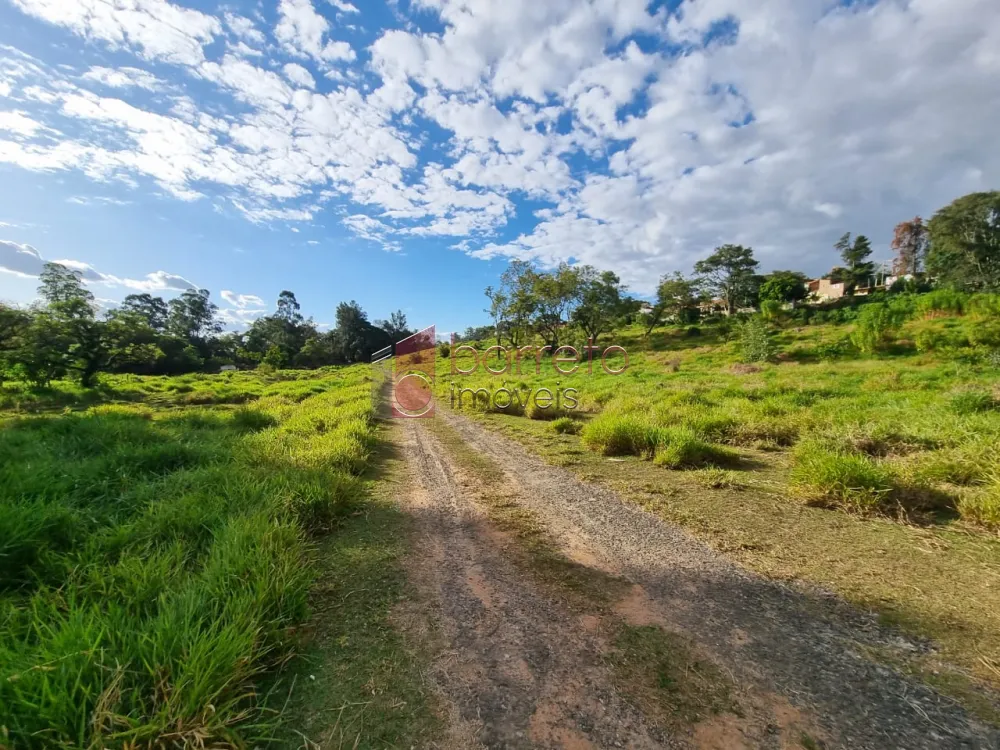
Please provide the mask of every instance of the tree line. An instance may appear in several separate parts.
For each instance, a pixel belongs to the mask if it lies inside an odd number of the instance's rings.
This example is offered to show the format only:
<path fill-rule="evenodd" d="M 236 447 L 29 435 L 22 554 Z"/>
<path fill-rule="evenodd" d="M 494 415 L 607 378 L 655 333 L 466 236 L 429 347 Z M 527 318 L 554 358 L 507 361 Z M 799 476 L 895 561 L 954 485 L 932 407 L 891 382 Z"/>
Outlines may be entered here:
<path fill-rule="evenodd" d="M 405 316 L 399 310 L 387 320 L 373 322 L 355 301 L 338 304 L 334 329 L 324 332 L 302 314 L 294 293 L 281 291 L 273 314 L 256 319 L 245 332 L 225 332 L 208 290 L 187 290 L 170 301 L 148 294 L 132 294 L 101 318 L 79 272 L 50 262 L 41 273 L 39 292 L 42 302 L 25 309 L 0 304 L 0 377 L 41 384 L 72 375 L 87 387 L 93 385 L 98 373 L 174 374 L 217 369 L 223 365 L 309 368 L 368 361 L 371 354 L 410 335 Z M 555 350 L 566 336 L 581 336 L 596 341 L 621 323 L 641 321 L 647 332 L 668 321 L 689 324 L 717 305 L 726 315 L 750 308 L 768 313 L 808 297 L 807 276 L 795 270 L 778 270 L 762 276 L 752 248 L 727 243 L 695 264 L 692 277 L 677 273 L 662 277 L 651 305 L 629 295 L 617 274 L 587 266 L 562 265 L 544 272 L 523 261 L 512 261 L 496 286 L 486 288 L 491 325 L 467 329 L 460 339 L 506 341 L 516 348 L 536 334 Z M 966 291 L 1000 291 L 1000 192 L 968 194 L 938 211 L 928 223 L 918 217 L 897 225 L 892 242 L 894 275 L 909 278 L 908 284 L 929 284 Z M 846 233 L 834 244 L 842 262 L 829 273 L 831 280 L 844 283 L 847 293 L 871 284 L 876 272 L 869 238 Z"/>
<path fill-rule="evenodd" d="M 224 365 L 309 368 L 368 361 L 371 354 L 409 335 L 405 315 L 397 310 L 388 320 L 372 323 L 356 301 L 340 303 L 336 310 L 336 328 L 322 333 L 311 319 L 304 318 L 293 292 L 281 291 L 274 314 L 256 319 L 245 332 L 225 332 L 208 290 L 187 290 L 169 302 L 146 293 L 128 295 L 118 307 L 99 317 L 92 294 L 83 283 L 80 272 L 55 263 L 47 263 L 40 277 L 39 295 L 42 302 L 25 309 L 0 304 L 0 379 L 21 379 L 42 386 L 56 379 L 76 376 L 84 387 L 93 387 L 98 373 L 171 374 L 218 369 Z"/>
<path fill-rule="evenodd" d="M 716 248 L 711 255 L 695 263 L 691 277 L 676 273 L 660 278 L 653 304 L 644 303 L 628 295 L 616 274 L 586 266 L 562 264 L 552 271 L 539 271 L 525 261 L 514 260 L 501 277 L 499 286 L 486 288 L 492 325 L 467 329 L 461 338 L 469 341 L 495 338 L 498 345 L 505 340 L 516 348 L 530 335 L 539 335 L 555 350 L 569 327 L 596 341 L 601 334 L 624 322 L 640 320 L 648 333 L 667 321 L 685 325 L 697 321 L 705 311 L 718 310 L 728 316 L 742 310 L 760 310 L 766 314 L 807 299 L 809 277 L 796 270 L 777 270 L 762 276 L 752 248 L 728 243 Z M 891 268 L 899 287 L 921 288 L 932 285 L 966 291 L 1000 291 L 1000 192 L 968 194 L 938 211 L 928 223 L 919 217 L 897 224 L 891 246 L 895 256 Z M 846 295 L 879 282 L 879 271 L 871 260 L 872 244 L 868 237 L 847 232 L 833 245 L 842 261 L 827 274 L 832 283 L 843 283 Z"/>

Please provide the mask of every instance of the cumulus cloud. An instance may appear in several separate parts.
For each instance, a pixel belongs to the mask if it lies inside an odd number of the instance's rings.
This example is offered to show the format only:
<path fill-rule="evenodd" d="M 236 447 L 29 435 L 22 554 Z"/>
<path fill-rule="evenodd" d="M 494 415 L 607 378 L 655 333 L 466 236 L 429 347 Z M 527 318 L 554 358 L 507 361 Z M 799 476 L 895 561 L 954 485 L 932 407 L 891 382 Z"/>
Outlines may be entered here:
<path fill-rule="evenodd" d="M 152 272 L 141 279 L 123 278 L 101 272 L 85 262 L 64 259 L 52 261 L 78 271 L 87 284 L 98 284 L 110 287 L 123 287 L 134 290 L 146 292 L 171 290 L 180 291 L 199 288 L 194 284 L 181 276 L 161 271 Z M 0 240 L 0 272 L 10 273 L 25 278 L 37 278 L 42 272 L 46 262 L 37 249 L 30 245 L 16 243 L 12 241 Z"/>
<path fill-rule="evenodd" d="M 80 171 L 95 182 L 146 180 L 182 201 L 216 192 L 250 222 L 307 222 L 324 210 L 337 210 L 354 236 L 392 251 L 413 236 L 446 243 L 478 258 L 528 258 L 547 266 L 566 260 L 615 269 L 638 291 L 650 291 L 660 274 L 689 267 L 719 243 L 752 244 L 766 267 L 796 266 L 819 273 L 834 262 L 830 245 L 843 231 L 865 232 L 883 256 L 897 220 L 929 212 L 967 191 L 996 188 L 1000 174 L 994 131 L 1000 118 L 1000 13 L 994 0 L 892 0 L 834 4 L 824 0 L 682 0 L 676 7 L 651 10 L 647 0 L 509 0 L 503 3 L 421 0 L 401 14 L 400 28 L 379 29 L 364 50 L 345 20 L 368 24 L 367 7 L 342 0 L 280 0 L 273 29 L 228 11 L 219 18 L 163 0 L 12 0 L 23 12 L 70 30 L 81 38 L 178 70 L 191 88 L 187 95 L 144 95 L 160 82 L 143 77 L 143 68 L 92 68 L 74 77 L 10 48 L 0 48 L 0 92 L 16 98 L 18 109 L 0 114 L 0 162 L 35 171 Z"/>
<path fill-rule="evenodd" d="M 132 0 L 126 3 L 118 0 L 12 0 L 15 6 L 24 12 L 54 24 L 63 26 L 86 38 L 102 41 L 114 49 L 132 48 L 146 59 L 186 64 L 196 64 L 204 58 L 203 47 L 222 31 L 220 21 L 212 16 L 162 0 Z"/>
<path fill-rule="evenodd" d="M 254 295 L 237 294 L 228 290 L 222 290 L 221 295 L 222 299 L 232 306 L 241 310 L 252 308 L 266 308 L 266 304 L 263 299 L 258 296 Z"/>
<path fill-rule="evenodd" d="M 136 87 L 152 91 L 157 91 L 165 86 L 165 82 L 147 71 L 132 67 L 109 68 L 100 66 L 92 67 L 81 77 L 85 80 L 93 81 L 112 88 L 121 88 Z"/>

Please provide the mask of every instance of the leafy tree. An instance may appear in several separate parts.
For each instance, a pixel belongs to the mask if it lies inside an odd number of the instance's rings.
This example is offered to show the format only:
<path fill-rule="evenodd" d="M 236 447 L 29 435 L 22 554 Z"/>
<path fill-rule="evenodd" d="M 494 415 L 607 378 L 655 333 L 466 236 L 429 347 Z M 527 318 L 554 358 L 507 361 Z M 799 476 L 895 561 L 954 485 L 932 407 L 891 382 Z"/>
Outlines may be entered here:
<path fill-rule="evenodd" d="M 671 276 L 663 276 L 657 288 L 656 300 L 651 311 L 643 317 L 647 336 L 651 333 L 654 328 L 665 320 L 671 319 L 678 323 L 691 323 L 696 319 L 698 311 L 698 281 L 691 279 L 686 279 L 680 272 L 676 272 Z"/>
<path fill-rule="evenodd" d="M 300 306 L 293 292 L 285 290 L 280 293 L 277 301 L 275 317 L 292 327 L 303 324 L 303 317 L 300 312 Z"/>
<path fill-rule="evenodd" d="M 126 296 L 117 310 L 126 313 L 134 314 L 141 317 L 147 326 L 160 334 L 166 330 L 169 312 L 168 304 L 161 298 L 145 293 L 141 294 L 131 294 Z"/>
<path fill-rule="evenodd" d="M 941 283 L 971 291 L 1000 291 L 1000 191 L 967 194 L 938 211 L 928 224 L 930 244 L 926 263 L 928 272 Z"/>
<path fill-rule="evenodd" d="M 49 352 L 62 358 L 62 370 L 72 370 L 78 372 L 83 387 L 93 387 L 97 373 L 105 366 L 108 352 L 104 324 L 96 319 L 93 303 L 93 294 L 83 286 L 81 272 L 55 263 L 46 263 L 40 276 L 39 294 L 47 304 L 45 313 L 37 316 L 38 325 L 31 330 L 40 337 L 34 344 L 45 342 L 62 342 L 58 352 Z M 40 366 L 39 372 L 52 371 L 54 364 Z M 36 355 L 49 350 L 48 346 L 33 349 Z"/>
<path fill-rule="evenodd" d="M 0 304 L 0 385 L 13 370 L 17 360 L 17 352 L 22 343 L 22 338 L 25 331 L 32 321 L 29 313 L 20 309 Z"/>
<path fill-rule="evenodd" d="M 284 353 L 282 351 L 277 345 L 272 345 L 263 358 L 261 363 L 277 369 L 284 367 L 286 362 Z"/>
<path fill-rule="evenodd" d="M 506 300 L 506 334 L 512 346 L 516 348 L 522 343 L 524 335 L 528 332 L 529 326 L 537 306 L 537 299 L 533 292 L 533 282 L 535 274 L 528 261 L 513 260 L 501 276 L 501 284 Z"/>
<path fill-rule="evenodd" d="M 508 303 L 507 295 L 502 289 L 487 285 L 485 293 L 491 305 L 483 311 L 489 314 L 494 323 L 492 333 L 496 336 L 496 341 L 498 348 L 502 343 L 502 334 L 507 325 Z"/>
<path fill-rule="evenodd" d="M 337 351 L 343 362 L 348 363 L 367 361 L 373 353 L 391 344 L 388 334 L 370 323 L 366 314 L 354 300 L 348 303 L 339 303 L 336 313 L 337 326 L 335 331 Z"/>
<path fill-rule="evenodd" d="M 874 273 L 875 268 L 873 263 L 867 260 L 872 254 L 870 240 L 863 235 L 858 235 L 851 243 L 851 232 L 843 235 L 834 246 L 840 253 L 842 259 L 846 266 L 835 268 L 831 273 L 831 279 L 836 282 L 845 284 L 845 290 L 851 294 L 859 286 L 867 286 Z"/>
<path fill-rule="evenodd" d="M 700 275 L 702 281 L 709 292 L 716 295 L 724 301 L 727 314 L 733 314 L 739 307 L 753 305 L 757 294 L 755 271 L 759 264 L 754 258 L 752 248 L 736 245 L 728 244 L 717 248 L 709 257 L 697 262 L 694 267 L 695 272 Z"/>
<path fill-rule="evenodd" d="M 893 272 L 895 276 L 917 275 L 922 269 L 929 243 L 929 232 L 921 217 L 917 216 L 913 220 L 902 222 L 895 227 L 894 236 L 891 247 L 896 254 L 893 265 Z"/>
<path fill-rule="evenodd" d="M 580 286 L 579 301 L 572 314 L 572 321 L 581 328 L 589 339 L 596 344 L 600 334 L 609 330 L 619 321 L 628 310 L 630 300 L 623 295 L 624 288 L 618 276 L 610 271 L 599 272 L 591 266 L 583 266 L 578 269 Z"/>
<path fill-rule="evenodd" d="M 534 311 L 533 326 L 541 334 L 553 351 L 559 348 L 559 333 L 569 320 L 574 306 L 579 301 L 580 287 L 580 274 L 578 269 L 563 263 L 552 273 L 532 273 L 528 280 L 530 287 L 530 292 L 534 299 Z"/>
<path fill-rule="evenodd" d="M 174 335 L 191 342 L 201 342 L 205 339 L 222 331 L 222 324 L 215 318 L 219 308 L 210 301 L 210 292 L 204 289 L 198 290 L 188 289 L 168 303 L 169 314 L 167 328 Z"/>
<path fill-rule="evenodd" d="M 760 286 L 759 291 L 759 296 L 761 303 L 770 300 L 781 303 L 794 303 L 804 300 L 808 294 L 808 289 L 806 285 L 808 281 L 808 277 L 800 272 L 779 270 L 767 275 Z"/>
<path fill-rule="evenodd" d="M 376 321 L 376 325 L 387 333 L 393 345 L 409 337 L 413 332 L 409 329 L 406 317 L 402 310 L 398 310 L 390 314 L 389 320 L 384 320 Z"/>

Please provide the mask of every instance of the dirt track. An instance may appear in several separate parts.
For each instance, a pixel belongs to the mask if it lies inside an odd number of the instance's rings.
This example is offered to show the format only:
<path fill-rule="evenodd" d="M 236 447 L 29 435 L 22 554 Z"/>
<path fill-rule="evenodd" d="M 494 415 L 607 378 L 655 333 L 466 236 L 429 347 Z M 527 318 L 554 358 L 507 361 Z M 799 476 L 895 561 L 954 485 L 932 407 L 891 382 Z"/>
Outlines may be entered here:
<path fill-rule="evenodd" d="M 830 596 L 761 579 L 725 559 L 681 531 L 562 470 L 544 464 L 517 445 L 461 417 L 440 411 L 437 417 L 458 431 L 465 443 L 506 469 L 504 487 L 542 519 L 557 545 L 574 561 L 632 583 L 610 608 L 584 612 L 541 585 L 509 554 L 516 541 L 494 529 L 477 503 L 477 487 L 421 420 L 395 420 L 399 442 L 414 480 L 402 506 L 416 517 L 417 534 L 410 569 L 424 605 L 420 616 L 430 623 L 441 648 L 431 678 L 449 713 L 449 734 L 439 747 L 554 748 L 629 747 L 770 748 L 823 747 L 866 748 L 1000 748 L 1000 733 L 969 719 L 954 703 L 860 655 L 865 646 L 905 651 L 921 645 L 907 643 Z M 656 625 L 687 636 L 735 682 L 740 708 L 689 727 L 666 727 L 641 713 L 613 680 L 605 657 L 611 619 L 634 625 Z"/>

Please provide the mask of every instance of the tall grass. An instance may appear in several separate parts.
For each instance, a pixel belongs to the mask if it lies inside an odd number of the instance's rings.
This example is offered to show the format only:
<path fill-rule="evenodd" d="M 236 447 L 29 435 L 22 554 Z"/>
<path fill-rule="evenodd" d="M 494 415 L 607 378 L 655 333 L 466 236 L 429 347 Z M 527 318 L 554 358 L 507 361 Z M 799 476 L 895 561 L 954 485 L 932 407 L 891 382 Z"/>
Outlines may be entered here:
<path fill-rule="evenodd" d="M 363 368 L 341 373 L 325 373 L 283 389 L 280 383 L 242 383 L 238 392 L 278 392 L 234 409 L 231 383 L 219 388 L 210 405 L 162 410 L 160 391 L 143 382 L 147 406 L 99 406 L 82 413 L 14 418 L 0 424 L 0 722 L 15 747 L 64 747 L 147 745 L 244 745 L 268 737 L 276 716 L 263 710 L 257 687 L 261 675 L 286 659 L 295 644 L 293 626 L 304 620 L 313 573 L 310 536 L 330 529 L 355 506 L 359 484 L 353 475 L 363 470 L 373 445 L 373 407 Z"/>

